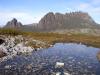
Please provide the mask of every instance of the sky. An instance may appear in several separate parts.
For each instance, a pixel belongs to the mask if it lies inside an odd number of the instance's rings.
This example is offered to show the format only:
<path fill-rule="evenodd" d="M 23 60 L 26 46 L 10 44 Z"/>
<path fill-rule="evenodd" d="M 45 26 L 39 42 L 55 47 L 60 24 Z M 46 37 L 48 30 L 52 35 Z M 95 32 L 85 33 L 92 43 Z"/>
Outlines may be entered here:
<path fill-rule="evenodd" d="M 72 12 L 79 11 L 90 13 L 88 14 L 98 23 L 100 23 L 100 0 L 0 0 L 0 26 L 3 26 L 4 25 L 9 21 L 14 18 L 19 19 L 17 20 L 23 23 L 21 24 L 25 24 L 38 23 L 41 18 L 46 14 L 49 12 L 52 12 L 57 13 L 55 12 L 63 13 L 63 14 L 68 12 Z"/>

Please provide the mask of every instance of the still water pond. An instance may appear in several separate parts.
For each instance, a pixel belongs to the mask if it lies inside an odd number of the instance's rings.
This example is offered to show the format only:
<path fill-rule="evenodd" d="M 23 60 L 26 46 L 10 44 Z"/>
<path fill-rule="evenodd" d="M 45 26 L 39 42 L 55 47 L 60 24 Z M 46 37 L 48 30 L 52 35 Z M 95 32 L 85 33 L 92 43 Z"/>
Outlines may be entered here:
<path fill-rule="evenodd" d="M 63 62 L 65 64 L 63 68 L 62 68 L 64 72 L 66 72 L 72 75 L 100 75 L 100 62 L 97 60 L 96 55 L 99 50 L 99 48 L 89 47 L 88 47 L 85 45 L 73 43 L 56 43 L 54 46 L 47 49 L 44 49 L 39 51 L 35 51 L 31 54 L 26 56 L 27 55 L 21 55 L 14 57 L 11 59 L 5 61 L 1 63 L 0 64 L 0 75 L 55 75 L 55 73 L 59 71 L 55 67 L 55 63 L 58 62 Z"/>

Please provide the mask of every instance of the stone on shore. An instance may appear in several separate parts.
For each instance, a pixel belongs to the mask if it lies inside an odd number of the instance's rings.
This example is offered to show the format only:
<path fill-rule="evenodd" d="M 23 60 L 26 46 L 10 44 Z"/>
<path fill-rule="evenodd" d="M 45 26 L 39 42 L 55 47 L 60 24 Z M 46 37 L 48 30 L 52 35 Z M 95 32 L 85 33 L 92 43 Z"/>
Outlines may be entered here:
<path fill-rule="evenodd" d="M 97 58 L 100 62 L 100 52 L 98 52 L 97 54 Z"/>
<path fill-rule="evenodd" d="M 0 50 L 0 58 L 5 56 L 8 55 L 4 52 Z"/>
<path fill-rule="evenodd" d="M 4 38 L 5 39 L 1 40 L 0 51 L 0 58 L 6 56 L 8 56 L 7 59 L 11 56 L 15 56 L 19 54 L 28 54 L 33 52 L 34 51 L 41 50 L 39 49 L 46 48 L 44 47 L 48 44 L 42 41 L 36 40 L 32 38 L 30 38 L 30 39 L 21 35 L 16 35 L 18 36 L 3 36 Z M 6 59 L 6 58 L 7 57 L 3 58 Z M 2 35 L 1 36 L 2 38 Z"/>

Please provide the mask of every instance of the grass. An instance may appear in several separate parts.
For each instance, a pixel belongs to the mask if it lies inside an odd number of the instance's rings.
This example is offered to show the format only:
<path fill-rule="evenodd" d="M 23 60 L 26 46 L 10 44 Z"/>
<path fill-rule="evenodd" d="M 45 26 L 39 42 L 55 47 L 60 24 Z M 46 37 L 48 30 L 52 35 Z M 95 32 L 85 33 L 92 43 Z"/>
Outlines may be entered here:
<path fill-rule="evenodd" d="M 31 37 L 37 40 L 45 41 L 46 42 L 50 44 L 53 44 L 59 42 L 69 42 L 82 43 L 87 45 L 96 47 L 100 48 L 100 36 L 87 35 L 83 34 L 69 34 L 71 35 L 65 34 L 51 33 L 37 33 L 33 32 L 35 33 L 28 33 L 28 37 Z M 27 36 L 26 33 L 25 36 Z"/>
<path fill-rule="evenodd" d="M 22 35 L 23 33 L 23 32 L 19 30 L 12 28 L 14 29 L 6 28 L 1 28 L 0 31 L 0 35 L 12 35 L 10 36 Z"/>
<path fill-rule="evenodd" d="M 51 33 L 47 33 L 43 32 L 45 33 L 39 32 L 23 32 L 19 30 L 11 29 L 0 29 L 0 34 L 3 35 L 9 35 L 13 36 L 18 35 L 22 35 L 27 38 L 32 38 L 38 40 L 43 41 L 49 44 L 53 44 L 57 42 L 71 42 L 80 43 L 80 42 L 87 45 L 100 48 L 100 36 L 87 35 L 83 34 L 70 34 L 70 35 L 66 33 L 66 34 Z"/>

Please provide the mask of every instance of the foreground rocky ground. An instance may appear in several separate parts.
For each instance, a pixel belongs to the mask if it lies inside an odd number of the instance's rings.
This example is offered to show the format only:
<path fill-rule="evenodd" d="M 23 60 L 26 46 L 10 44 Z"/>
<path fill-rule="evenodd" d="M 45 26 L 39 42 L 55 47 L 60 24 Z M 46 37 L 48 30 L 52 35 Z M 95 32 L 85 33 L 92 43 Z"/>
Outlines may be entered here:
<path fill-rule="evenodd" d="M 47 48 L 45 47 L 50 46 L 46 43 L 38 40 L 34 40 L 33 38 L 24 37 L 21 35 L 13 36 L 9 36 L 1 35 L 0 38 L 0 58 L 3 60 L 16 55 L 23 54 L 27 54 L 32 52 L 33 51 L 39 50 L 43 48 Z M 1 58 L 2 57 L 4 58 Z"/>

